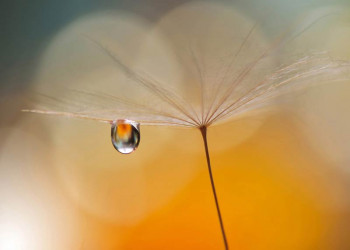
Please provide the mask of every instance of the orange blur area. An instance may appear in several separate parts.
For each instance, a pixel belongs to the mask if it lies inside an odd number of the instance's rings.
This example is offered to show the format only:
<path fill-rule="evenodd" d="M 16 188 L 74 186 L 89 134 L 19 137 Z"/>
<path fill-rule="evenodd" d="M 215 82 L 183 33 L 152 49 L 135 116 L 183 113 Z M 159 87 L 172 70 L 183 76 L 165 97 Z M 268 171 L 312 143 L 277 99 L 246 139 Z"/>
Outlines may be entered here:
<path fill-rule="evenodd" d="M 131 135 L 132 129 L 132 125 L 128 124 L 118 124 L 117 129 L 117 133 L 119 138 L 129 138 Z"/>
<path fill-rule="evenodd" d="M 25 114 L 22 123 L 11 129 L 2 128 L 0 132 L 8 134 L 1 150 L 2 180 L 2 222 L 8 222 L 1 230 L 2 249 L 72 249 L 224 249 L 208 175 L 202 140 L 199 131 L 194 130 L 141 126 L 141 145 L 132 155 L 122 155 L 115 151 L 108 137 L 109 125 L 64 118 Z M 214 176 L 230 249 L 349 249 L 350 243 L 347 233 L 350 229 L 350 211 L 348 195 L 349 176 L 310 146 L 303 133 L 303 122 L 289 113 L 276 113 L 264 119 L 258 117 L 225 124 L 209 128 L 208 137 Z M 23 157 L 18 159 L 18 149 Z"/>

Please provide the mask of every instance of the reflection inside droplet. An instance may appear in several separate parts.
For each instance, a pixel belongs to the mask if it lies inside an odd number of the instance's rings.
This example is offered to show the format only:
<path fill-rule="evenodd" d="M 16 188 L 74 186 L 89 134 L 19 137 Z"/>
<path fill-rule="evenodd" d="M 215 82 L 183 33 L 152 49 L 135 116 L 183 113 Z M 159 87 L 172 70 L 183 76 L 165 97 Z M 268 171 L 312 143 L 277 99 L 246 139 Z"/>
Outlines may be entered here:
<path fill-rule="evenodd" d="M 138 147 L 140 140 L 140 127 L 139 123 L 129 120 L 123 119 L 125 120 L 119 120 L 115 121 L 112 123 L 111 132 L 111 136 L 113 145 L 117 151 L 123 154 L 128 154 L 132 152 Z"/>

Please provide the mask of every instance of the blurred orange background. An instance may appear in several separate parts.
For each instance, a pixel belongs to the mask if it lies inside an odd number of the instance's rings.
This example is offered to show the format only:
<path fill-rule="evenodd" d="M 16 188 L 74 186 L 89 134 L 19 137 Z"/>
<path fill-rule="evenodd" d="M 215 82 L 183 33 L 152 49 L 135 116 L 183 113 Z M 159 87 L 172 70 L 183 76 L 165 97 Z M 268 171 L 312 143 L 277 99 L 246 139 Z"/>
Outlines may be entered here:
<path fill-rule="evenodd" d="M 141 127 L 142 136 L 140 148 L 132 155 L 120 155 L 111 147 L 109 139 L 109 126 L 92 122 L 80 121 L 54 117 L 40 117 L 36 115 L 25 115 L 20 126 L 13 128 L 2 128 L 1 133 L 11 133 L 3 143 L 1 158 L 2 172 L 1 176 L 2 210 L 2 235 L 3 248 L 18 249 L 221 249 L 222 242 L 201 141 L 200 133 L 195 130 L 149 127 Z M 305 138 L 300 119 L 289 113 L 283 112 L 269 116 L 255 133 L 238 145 L 230 147 L 230 141 L 249 132 L 249 124 L 256 122 L 249 119 L 209 128 L 209 146 L 212 151 L 212 162 L 215 180 L 229 242 L 232 249 L 346 249 L 349 245 L 349 200 L 348 195 L 349 175 L 315 150 Z M 215 149 L 224 139 L 223 146 Z"/>
<path fill-rule="evenodd" d="M 23 107 L 22 98 L 27 94 L 21 80 L 13 76 L 3 81 L 8 86 L 19 80 L 18 89 L 2 91 L 0 139 L 0 249 L 153 249 L 224 249 L 209 178 L 201 135 L 196 129 L 189 129 L 149 126 L 141 126 L 141 140 L 139 148 L 132 155 L 120 155 L 113 147 L 110 140 L 110 125 L 89 121 L 18 112 Z M 211 127 L 207 130 L 214 177 L 230 249 L 251 250 L 267 249 L 271 250 L 350 249 L 350 166 L 349 81 L 343 81 L 337 84 L 317 86 L 287 96 L 291 100 L 265 112 Z M 334 56 L 349 59 L 350 26 L 342 19 L 334 32 L 340 38 L 330 37 L 326 47 Z M 312 1 L 314 8 L 329 4 L 323 1 Z M 132 5 L 131 10 L 142 12 L 139 2 Z M 156 14 L 144 12 L 155 19 Z M 28 85 L 32 84 L 32 78 L 28 77 Z M 284 0 L 277 6 L 284 6 Z M 268 1 L 274 4 L 278 1 Z"/>

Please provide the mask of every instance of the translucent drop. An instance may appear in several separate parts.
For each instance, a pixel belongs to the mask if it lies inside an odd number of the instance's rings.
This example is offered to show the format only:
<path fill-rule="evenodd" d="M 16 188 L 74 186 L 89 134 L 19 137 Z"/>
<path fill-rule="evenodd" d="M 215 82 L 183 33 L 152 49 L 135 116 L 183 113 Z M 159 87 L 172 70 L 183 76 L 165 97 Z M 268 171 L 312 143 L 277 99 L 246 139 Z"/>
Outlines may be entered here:
<path fill-rule="evenodd" d="M 119 152 L 123 154 L 127 154 L 131 153 L 138 147 L 140 140 L 140 124 L 134 121 L 123 119 L 124 120 L 119 120 L 115 121 L 112 123 L 111 132 L 111 137 L 114 148 Z"/>

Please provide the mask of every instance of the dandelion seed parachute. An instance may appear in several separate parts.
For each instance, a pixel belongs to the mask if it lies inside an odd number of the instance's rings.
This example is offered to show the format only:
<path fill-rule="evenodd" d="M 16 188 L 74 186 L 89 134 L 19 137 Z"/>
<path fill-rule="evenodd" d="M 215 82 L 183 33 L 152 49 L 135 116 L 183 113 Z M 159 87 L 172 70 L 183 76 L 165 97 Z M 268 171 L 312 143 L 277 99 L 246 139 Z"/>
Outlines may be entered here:
<path fill-rule="evenodd" d="M 162 125 L 200 128 L 203 132 L 203 137 L 207 154 L 208 166 L 211 172 L 210 162 L 206 138 L 206 128 L 210 125 L 232 119 L 271 102 L 272 98 L 316 83 L 333 81 L 348 77 L 349 63 L 332 59 L 327 53 L 317 52 L 301 52 L 293 49 L 293 43 L 309 29 L 308 25 L 295 32 L 289 27 L 271 35 L 261 22 L 247 18 L 229 5 L 197 2 L 184 5 L 168 13 L 153 27 L 138 19 L 122 23 L 113 38 L 110 32 L 104 32 L 98 28 L 97 20 L 92 19 L 83 23 L 83 30 L 79 23 L 57 39 L 50 54 L 43 61 L 44 68 L 38 75 L 37 91 L 41 100 L 39 106 L 31 112 L 61 115 L 96 120 L 110 123 L 116 119 L 129 119 L 137 121 L 142 125 Z M 58 89 L 52 87 L 53 81 L 60 85 Z M 222 230 L 224 232 L 219 208 L 218 209 Z M 214 184 L 212 183 L 215 198 L 217 202 Z M 312 23 L 316 22 L 321 18 L 317 17 Z M 66 51 L 67 46 L 71 51 Z"/>
<path fill-rule="evenodd" d="M 170 125 L 188 127 L 198 127 L 224 121 L 266 104 L 274 97 L 316 83 L 340 79 L 348 70 L 348 63 L 334 60 L 325 53 L 299 53 L 295 56 L 283 48 L 291 45 L 290 41 L 300 37 L 309 26 L 305 25 L 296 32 L 289 27 L 290 32 L 276 32 L 277 36 L 264 36 L 264 26 L 259 22 L 250 20 L 228 5 L 208 3 L 191 3 L 176 9 L 164 16 L 155 27 L 148 26 L 145 21 L 137 18 L 116 18 L 112 15 L 102 18 L 98 16 L 91 17 L 71 27 L 56 39 L 43 61 L 42 68 L 38 75 L 36 87 L 38 107 L 30 111 L 111 122 L 116 119 L 132 119 L 144 125 Z M 110 33 L 111 27 L 116 21 L 120 24 Z M 319 20 L 322 16 L 309 21 L 310 25 Z"/>

